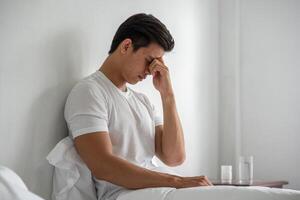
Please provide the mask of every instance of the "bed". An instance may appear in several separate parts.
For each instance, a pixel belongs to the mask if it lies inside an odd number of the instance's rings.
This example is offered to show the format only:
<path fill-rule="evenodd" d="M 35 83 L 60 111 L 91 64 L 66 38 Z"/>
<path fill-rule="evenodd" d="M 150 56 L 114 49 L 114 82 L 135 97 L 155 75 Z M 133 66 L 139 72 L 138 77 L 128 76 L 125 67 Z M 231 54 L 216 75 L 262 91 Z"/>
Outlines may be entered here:
<path fill-rule="evenodd" d="M 157 200 L 197 200 L 201 199 L 210 200 L 300 200 L 300 191 L 285 189 L 272 188 L 262 187 L 254 186 L 256 187 L 247 187 L 225 186 L 215 186 L 211 187 L 201 187 L 181 189 L 167 188 L 151 188 L 132 191 L 124 193 L 119 196 L 118 200 L 139 200 L 137 199 L 150 200 L 154 199 Z"/>
<path fill-rule="evenodd" d="M 210 200 L 254 200 L 300 200 L 300 191 L 284 189 L 261 187 L 246 187 L 224 186 L 214 186 L 212 187 L 200 187 L 181 189 L 163 187 L 159 188 L 151 188 L 136 190 L 129 190 L 120 194 L 117 200 L 181 200 L 197 200 L 201 199 Z M 23 181 L 18 175 L 8 168 L 0 165 L 0 200 L 43 200 L 42 198 L 29 191 Z M 77 195 L 72 197 L 65 194 L 64 198 L 59 197 L 60 200 L 66 199 L 79 200 L 86 200 L 91 197 L 85 198 L 85 196 Z"/>
<path fill-rule="evenodd" d="M 125 190 L 118 196 L 117 200 L 197 200 L 201 199 L 210 200 L 295 200 L 300 200 L 300 191 L 296 190 L 263 187 L 257 186 L 244 187 L 228 186 L 209 186 L 205 187 L 199 187 L 180 189 L 165 187 L 140 189 L 138 190 Z M 48 162 L 54 167 L 53 184 L 52 200 L 97 200 L 97 197 L 91 174 L 89 170 L 77 154 L 72 141 L 69 137 L 66 137 L 57 144 L 55 148 L 51 151 L 47 157 Z M 3 200 L 44 200 L 43 199 L 29 190 L 21 178 L 12 170 L 4 166 L 0 166 L 0 199 Z M 158 167 L 157 171 L 161 171 Z"/>
<path fill-rule="evenodd" d="M 191 200 L 195 199 L 216 200 L 225 200 L 223 199 L 232 200 L 238 199 L 249 200 L 278 200 L 300 200 L 300 191 L 288 189 L 271 188 L 254 186 L 247 187 L 225 186 L 215 186 L 211 187 L 199 187 L 179 189 L 165 187 L 134 190 L 126 190 L 120 194 L 117 200 L 184 200 L 186 199 Z M 56 146 L 50 153 L 47 158 L 50 164 L 54 166 L 55 168 L 53 187 L 54 188 L 52 196 L 54 200 L 77 200 L 94 200 L 98 198 L 92 194 L 96 194 L 93 184 L 90 172 L 78 155 L 74 147 L 72 139 L 67 137 L 61 141 Z M 69 172 L 67 177 L 62 176 L 67 171 L 73 171 L 73 181 Z M 153 170 L 155 170 L 163 172 L 161 168 L 158 168 Z M 78 197 L 79 193 L 84 198 L 80 199 Z M 60 183 L 65 183 L 65 186 L 64 186 Z M 62 186 L 59 189 L 58 185 Z"/>

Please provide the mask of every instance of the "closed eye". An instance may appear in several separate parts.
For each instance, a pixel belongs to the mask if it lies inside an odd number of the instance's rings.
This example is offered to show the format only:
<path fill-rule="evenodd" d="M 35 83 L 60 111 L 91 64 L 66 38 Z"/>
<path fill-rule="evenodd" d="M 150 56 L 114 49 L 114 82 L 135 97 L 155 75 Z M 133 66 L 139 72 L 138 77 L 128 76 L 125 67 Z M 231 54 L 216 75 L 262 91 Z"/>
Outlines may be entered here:
<path fill-rule="evenodd" d="M 146 59 L 147 64 L 149 65 L 152 61 Z"/>

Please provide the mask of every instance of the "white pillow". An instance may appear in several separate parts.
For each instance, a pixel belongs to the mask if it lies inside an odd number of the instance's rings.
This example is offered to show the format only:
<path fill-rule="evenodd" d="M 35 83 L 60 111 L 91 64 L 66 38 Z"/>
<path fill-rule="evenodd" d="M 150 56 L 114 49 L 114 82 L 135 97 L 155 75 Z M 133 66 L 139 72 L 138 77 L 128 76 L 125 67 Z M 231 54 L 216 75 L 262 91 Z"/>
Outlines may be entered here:
<path fill-rule="evenodd" d="M 53 177 L 53 183 L 52 200 L 97 200 L 96 190 L 95 185 L 93 181 L 91 173 L 84 162 L 82 161 L 75 148 L 73 141 L 70 137 L 65 137 L 67 138 L 62 139 L 48 155 L 47 158 L 48 162 L 55 167 Z"/>
<path fill-rule="evenodd" d="M 25 184 L 22 180 L 15 172 L 8 168 L 3 166 L 0 166 L 0 199 L 3 200 L 44 200 L 28 190 Z"/>

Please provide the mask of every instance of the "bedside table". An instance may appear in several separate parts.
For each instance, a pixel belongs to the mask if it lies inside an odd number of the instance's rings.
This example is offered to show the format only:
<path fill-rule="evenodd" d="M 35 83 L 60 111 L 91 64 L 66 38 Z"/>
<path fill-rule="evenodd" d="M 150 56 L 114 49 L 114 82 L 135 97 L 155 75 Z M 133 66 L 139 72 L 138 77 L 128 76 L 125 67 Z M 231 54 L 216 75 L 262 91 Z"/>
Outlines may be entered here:
<path fill-rule="evenodd" d="M 215 185 L 220 185 L 237 186 L 261 186 L 275 188 L 283 188 L 283 185 L 287 185 L 289 183 L 286 181 L 266 181 L 254 180 L 252 183 L 248 182 L 249 183 L 245 182 L 240 183 L 239 181 L 234 181 L 234 180 L 230 183 L 223 183 L 219 180 L 212 180 L 212 183 Z"/>

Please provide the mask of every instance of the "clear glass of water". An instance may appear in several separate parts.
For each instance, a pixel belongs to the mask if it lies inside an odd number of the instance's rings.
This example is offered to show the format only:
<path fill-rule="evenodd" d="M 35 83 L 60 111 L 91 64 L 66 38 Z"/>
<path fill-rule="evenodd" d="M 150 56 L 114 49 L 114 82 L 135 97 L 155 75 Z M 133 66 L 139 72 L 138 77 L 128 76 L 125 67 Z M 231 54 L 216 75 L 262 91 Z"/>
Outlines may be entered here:
<path fill-rule="evenodd" d="M 224 183 L 231 183 L 232 179 L 232 166 L 230 165 L 222 165 L 221 168 L 221 182 Z"/>
<path fill-rule="evenodd" d="M 239 182 L 242 183 L 252 183 L 253 181 L 253 156 L 240 156 L 239 159 Z"/>

